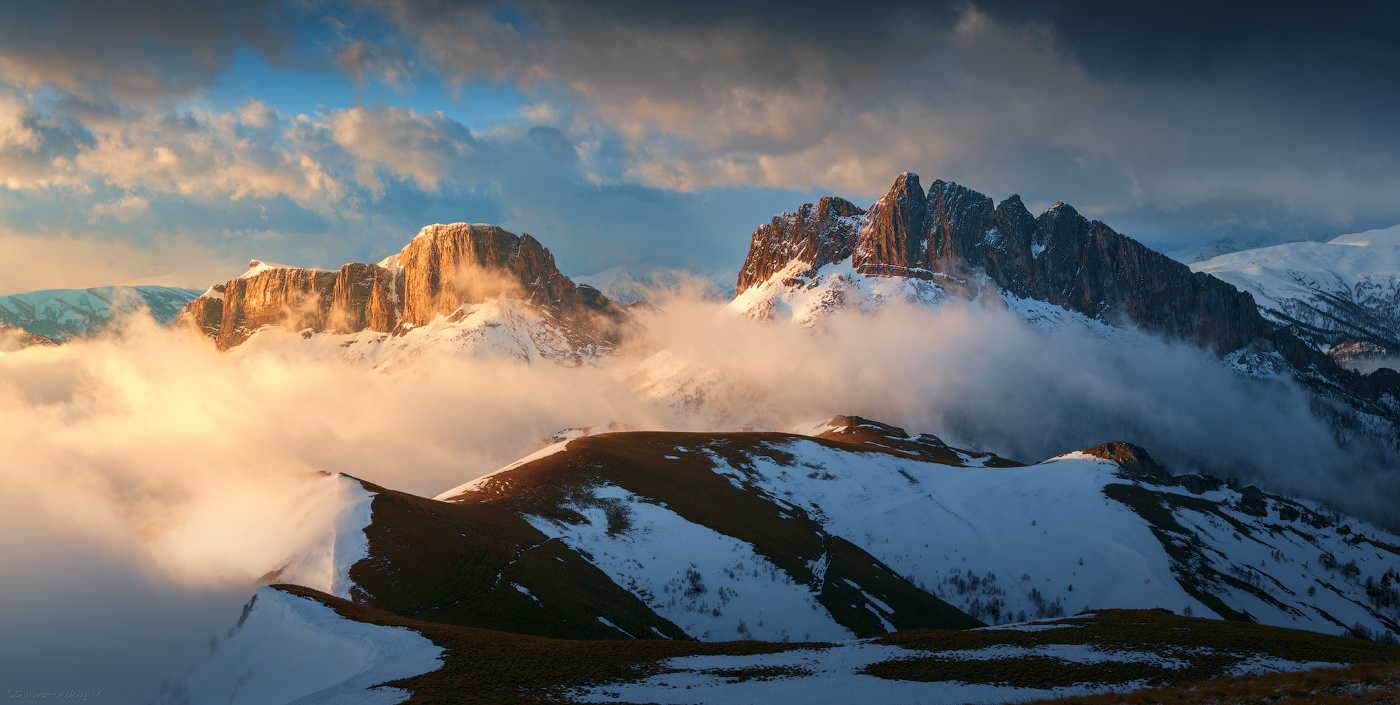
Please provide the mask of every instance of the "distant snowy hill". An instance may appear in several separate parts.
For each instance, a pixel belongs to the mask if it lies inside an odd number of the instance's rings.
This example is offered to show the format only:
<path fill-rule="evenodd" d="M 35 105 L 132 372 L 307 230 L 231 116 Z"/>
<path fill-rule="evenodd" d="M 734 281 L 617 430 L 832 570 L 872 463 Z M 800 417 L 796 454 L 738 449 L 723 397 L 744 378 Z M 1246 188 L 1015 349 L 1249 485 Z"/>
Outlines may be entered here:
<path fill-rule="evenodd" d="M 146 309 L 157 322 L 165 323 L 173 320 L 184 306 L 199 296 L 201 292 L 178 288 L 150 286 L 109 286 L 86 289 L 68 289 L 46 290 L 0 297 L 0 324 L 58 340 L 94 334 L 109 324 L 116 315 Z"/>
<path fill-rule="evenodd" d="M 1215 241 L 1199 247 L 1191 247 L 1166 253 L 1181 263 L 1189 265 L 1223 255 L 1249 249 L 1264 247 L 1270 244 L 1266 239 L 1258 238 L 1240 240 L 1231 238 Z"/>
<path fill-rule="evenodd" d="M 619 265 L 595 274 L 573 278 L 576 283 L 593 287 L 610 299 L 624 305 L 655 298 L 657 292 L 687 285 L 699 289 L 699 294 L 707 298 L 728 298 L 731 293 L 726 285 L 719 282 L 716 274 L 697 274 L 681 270 L 665 269 L 654 270 L 638 279 L 625 265 Z"/>
<path fill-rule="evenodd" d="M 1351 340 L 1371 341 L 1393 350 L 1400 349 L 1400 226 L 1344 236 L 1325 242 L 1295 242 L 1225 254 L 1190 265 L 1193 271 L 1211 274 L 1251 294 L 1265 317 L 1287 328 L 1316 347 L 1325 348 Z"/>

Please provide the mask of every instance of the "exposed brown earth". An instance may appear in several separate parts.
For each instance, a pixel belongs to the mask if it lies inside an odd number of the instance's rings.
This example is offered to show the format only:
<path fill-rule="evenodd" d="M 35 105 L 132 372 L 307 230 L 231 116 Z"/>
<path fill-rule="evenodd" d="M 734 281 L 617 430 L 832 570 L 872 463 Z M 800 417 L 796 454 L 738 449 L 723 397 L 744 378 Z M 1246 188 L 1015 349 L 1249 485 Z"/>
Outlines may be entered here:
<path fill-rule="evenodd" d="M 629 635 L 645 639 L 689 639 L 685 633 L 652 610 L 561 541 L 547 537 L 506 506 L 498 503 L 446 503 L 398 492 L 365 483 L 366 488 L 377 493 L 372 505 L 373 522 L 365 531 L 370 543 L 370 557 L 351 568 L 354 601 L 406 616 L 435 622 L 562 638 L 627 639 Z M 598 621 L 601 616 L 627 632 L 622 633 Z"/>
<path fill-rule="evenodd" d="M 859 445 L 898 457 L 936 462 L 947 465 L 964 466 L 967 460 L 973 460 L 986 467 L 1019 467 L 1025 464 L 988 453 L 955 450 L 936 437 L 929 434 L 910 437 L 905 429 L 856 416 L 836 416 L 828 423 L 836 428 L 823 432 L 815 437 L 851 445 Z"/>

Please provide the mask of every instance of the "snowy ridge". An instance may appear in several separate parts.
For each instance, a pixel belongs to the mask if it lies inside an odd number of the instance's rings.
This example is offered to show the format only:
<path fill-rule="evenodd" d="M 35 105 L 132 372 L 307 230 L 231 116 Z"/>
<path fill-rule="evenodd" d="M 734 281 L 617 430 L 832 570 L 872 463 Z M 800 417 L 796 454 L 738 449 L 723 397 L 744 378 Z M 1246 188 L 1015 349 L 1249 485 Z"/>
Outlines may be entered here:
<path fill-rule="evenodd" d="M 971 282 L 946 274 L 920 270 L 920 277 L 871 275 L 858 272 L 852 258 L 812 270 L 809 264 L 795 259 L 767 281 L 743 291 L 727 307 L 732 313 L 759 319 L 771 319 L 806 327 L 818 327 L 826 317 L 843 310 L 873 313 L 895 302 L 935 308 L 957 302 L 1009 309 L 1039 330 L 1047 331 L 1069 326 L 1103 337 L 1118 339 L 1132 336 L 1130 332 L 1060 306 L 998 290 L 990 281 Z"/>
<path fill-rule="evenodd" d="M 433 499 L 445 501 L 481 487 L 490 479 L 494 481 L 500 475 L 526 464 L 555 454 L 564 451 L 568 445 L 568 440 L 551 444 L 531 454 L 489 473 L 448 490 L 433 497 Z"/>
<path fill-rule="evenodd" d="M 766 281 L 742 292 L 729 305 L 729 310 L 737 314 L 762 319 L 774 318 L 807 327 L 819 324 L 823 318 L 843 309 L 873 312 L 888 301 L 901 301 L 935 307 L 943 304 L 949 296 L 936 280 L 901 277 L 871 276 L 857 272 L 851 257 L 839 263 L 825 266 L 806 276 L 811 265 L 796 259 Z M 940 275 L 945 282 L 948 277 Z"/>
<path fill-rule="evenodd" d="M 893 427 L 848 418 L 802 428 L 823 438 L 714 435 L 667 444 L 669 434 L 625 433 L 550 448 L 492 475 L 490 497 L 538 496 L 540 477 L 516 489 L 510 472 L 543 457 L 595 457 L 610 447 L 646 449 L 648 460 L 630 460 L 666 477 L 667 464 L 695 463 L 725 478 L 731 487 L 763 499 L 781 516 L 811 517 L 823 533 L 851 542 L 913 586 L 990 625 L 1018 623 L 1097 609 L 1165 608 L 1179 614 L 1230 618 L 1337 635 L 1358 626 L 1377 634 L 1400 633 L 1400 538 L 1367 523 L 1208 478 L 1152 479 L 1125 476 L 1125 468 L 1092 452 L 1069 453 L 1032 466 L 1008 467 L 1006 462 L 949 448 L 930 436 L 909 437 Z M 774 567 L 761 549 L 737 540 L 724 512 L 703 521 L 669 508 L 668 501 L 601 479 L 591 486 L 570 482 L 562 503 L 544 512 L 521 508 L 528 522 L 547 535 L 564 541 L 658 614 L 700 639 L 820 637 L 824 630 L 845 628 L 813 598 L 815 587 L 843 580 L 826 575 L 827 555 L 803 555 L 807 571 Z M 847 580 L 849 590 L 889 631 L 891 610 L 883 597 Z M 456 497 L 478 487 L 470 483 L 439 496 Z M 792 614 L 772 607 L 781 604 L 808 606 Z"/>
<path fill-rule="evenodd" d="M 1167 481 L 1128 478 L 1120 465 L 1087 452 L 1070 453 L 1027 467 L 997 467 L 924 436 L 904 439 L 903 449 L 874 442 L 833 446 L 829 440 L 789 436 L 787 441 L 737 441 L 720 435 L 698 445 L 678 445 L 656 460 L 662 473 L 665 463 L 701 457 L 734 487 L 760 496 L 784 513 L 814 518 L 824 532 L 854 543 L 911 584 L 991 626 L 1052 618 L 1085 610 L 1165 608 L 1179 614 L 1238 619 L 1338 635 L 1358 625 L 1377 634 L 1400 633 L 1400 538 L 1359 520 L 1320 513 L 1302 504 L 1260 493 L 1256 488 L 1232 489 L 1215 480 Z M 564 514 L 526 512 L 531 525 L 574 548 L 661 615 L 701 639 L 799 638 L 841 628 L 809 596 L 812 592 L 764 562 L 760 552 L 710 527 L 671 512 L 664 501 L 603 482 L 556 509 Z M 509 496 L 510 468 L 493 475 L 493 496 Z M 890 612 L 875 595 L 863 598 L 882 623 Z M 802 429 L 840 440 L 839 429 L 829 423 Z M 810 608 L 787 614 L 772 605 L 806 605 Z M 824 556 L 807 564 L 812 574 L 823 573 Z M 944 460 L 918 460 L 919 445 Z M 554 446 L 538 457 L 564 451 Z"/>
<path fill-rule="evenodd" d="M 279 572 L 277 582 L 301 585 L 346 599 L 351 599 L 350 589 L 353 585 L 349 572 L 352 565 L 369 556 L 369 543 L 364 531 L 372 521 L 371 505 L 375 494 L 365 489 L 360 481 L 345 475 L 334 477 L 335 516 L 331 529 L 310 546 Z"/>
<path fill-rule="evenodd" d="M 218 703 L 225 705 L 394 705 L 407 699 L 411 693 L 379 684 L 438 670 L 442 665 L 443 650 L 418 633 L 404 628 L 380 626 L 349 620 L 319 602 L 269 587 L 259 588 L 232 637 L 215 651 L 211 659 L 193 672 L 168 699 L 169 703 Z"/>
<path fill-rule="evenodd" d="M 1364 246 L 1400 246 L 1400 224 L 1387 228 L 1370 230 L 1358 233 L 1343 235 L 1328 241 L 1332 244 Z"/>
<path fill-rule="evenodd" d="M 850 454 L 810 441 L 793 441 L 780 448 L 797 459 L 783 464 L 758 455 L 744 468 L 717 466 L 718 471 L 823 518 L 826 529 L 859 545 L 917 585 L 990 624 L 1018 622 L 1095 608 L 1164 608 L 1208 617 L 1224 606 L 1264 624 L 1336 633 L 1356 623 L 1395 632 L 1400 614 L 1371 602 L 1364 584 L 1400 570 L 1400 557 L 1393 548 L 1372 550 L 1352 539 L 1364 536 L 1391 547 L 1400 546 L 1400 538 L 1350 518 L 1344 530 L 1310 527 L 1296 516 L 1289 531 L 1277 528 L 1280 517 L 1258 516 L 1242 509 L 1242 494 L 1225 488 L 1196 495 L 1180 487 L 1154 486 L 1148 491 L 1181 498 L 1166 506 L 1186 533 L 1168 540 L 1107 487 L 1133 487 L 1119 477 L 1117 464 L 1075 452 L 1030 467 L 980 470 L 917 462 L 875 454 Z M 1171 541 L 1199 541 L 1200 555 L 1218 575 L 1229 575 L 1253 587 L 1202 577 L 1199 585 L 1186 585 L 1183 561 L 1169 554 Z M 1203 592 L 1221 600 L 1212 608 L 1199 599 Z"/>

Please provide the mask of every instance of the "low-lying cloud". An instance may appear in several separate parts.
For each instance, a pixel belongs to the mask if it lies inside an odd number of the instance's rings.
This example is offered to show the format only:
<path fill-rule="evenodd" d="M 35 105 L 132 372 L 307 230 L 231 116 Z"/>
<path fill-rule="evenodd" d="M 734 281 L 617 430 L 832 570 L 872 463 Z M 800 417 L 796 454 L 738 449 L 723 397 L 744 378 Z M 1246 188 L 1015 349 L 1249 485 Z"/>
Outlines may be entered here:
<path fill-rule="evenodd" d="M 108 337 L 0 354 L 0 442 L 10 451 L 0 471 L 0 543 L 0 590 L 9 598 L 0 614 L 0 682 L 22 689 L 104 688 L 115 701 L 151 698 L 163 677 L 177 678 L 231 626 L 257 578 L 279 567 L 324 529 L 334 511 L 325 474 L 343 472 L 393 488 L 431 496 L 535 450 L 542 438 L 563 428 L 615 421 L 653 429 L 785 428 L 837 414 L 859 414 L 939 435 L 949 442 L 1031 461 L 1113 440 L 1137 441 L 1178 472 L 1207 470 L 1302 494 L 1383 520 L 1399 493 L 1393 470 L 1336 444 L 1326 425 L 1308 411 L 1308 396 L 1289 381 L 1243 379 L 1197 349 L 1144 337 L 1108 341 L 1070 326 L 1042 334 L 1008 312 L 958 304 L 935 310 L 892 304 L 877 314 L 835 314 L 814 331 L 782 321 L 756 322 L 696 295 L 672 297 L 645 320 L 648 332 L 603 365 L 576 367 L 435 356 L 391 375 L 323 355 L 335 348 L 281 333 L 223 355 L 196 334 L 133 318 Z"/>

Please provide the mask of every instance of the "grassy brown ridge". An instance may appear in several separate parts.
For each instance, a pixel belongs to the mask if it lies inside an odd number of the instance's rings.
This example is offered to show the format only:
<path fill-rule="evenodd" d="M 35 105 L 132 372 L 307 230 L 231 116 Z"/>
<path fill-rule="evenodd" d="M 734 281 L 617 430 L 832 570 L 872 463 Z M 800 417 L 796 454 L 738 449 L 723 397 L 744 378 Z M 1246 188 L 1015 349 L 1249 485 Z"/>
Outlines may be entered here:
<path fill-rule="evenodd" d="M 1074 697 L 1037 701 L 1028 705 L 1288 705 L 1394 705 L 1400 702 L 1400 660 L 1387 663 L 1369 663 L 1340 668 L 1323 668 L 1300 672 L 1288 672 L 1249 676 L 1220 678 L 1184 688 L 1161 688 L 1137 691 L 1132 693 Z"/>

